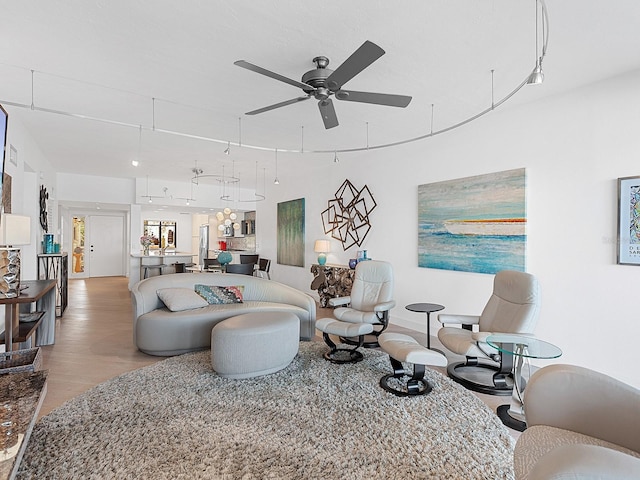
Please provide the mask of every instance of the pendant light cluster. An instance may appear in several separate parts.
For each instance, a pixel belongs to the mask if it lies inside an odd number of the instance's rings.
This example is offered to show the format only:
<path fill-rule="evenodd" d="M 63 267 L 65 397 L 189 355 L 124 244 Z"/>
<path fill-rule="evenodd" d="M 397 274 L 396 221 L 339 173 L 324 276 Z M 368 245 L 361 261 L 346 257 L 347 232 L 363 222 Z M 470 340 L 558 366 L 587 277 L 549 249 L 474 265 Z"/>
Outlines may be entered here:
<path fill-rule="evenodd" d="M 216 213 L 216 217 L 219 223 L 218 228 L 219 231 L 223 232 L 227 229 L 232 228 L 234 231 L 238 231 L 240 229 L 240 225 L 237 221 L 237 214 L 228 207 Z"/>

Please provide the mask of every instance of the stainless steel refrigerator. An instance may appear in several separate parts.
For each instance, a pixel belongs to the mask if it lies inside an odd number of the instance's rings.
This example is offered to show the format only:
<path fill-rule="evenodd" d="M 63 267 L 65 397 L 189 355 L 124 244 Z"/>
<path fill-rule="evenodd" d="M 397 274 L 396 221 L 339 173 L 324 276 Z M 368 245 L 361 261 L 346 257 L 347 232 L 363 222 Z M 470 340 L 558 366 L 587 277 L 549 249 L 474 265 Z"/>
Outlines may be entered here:
<path fill-rule="evenodd" d="M 209 224 L 204 224 L 200 226 L 199 233 L 199 240 L 198 263 L 200 266 L 204 266 L 204 260 L 208 258 L 209 242 Z"/>

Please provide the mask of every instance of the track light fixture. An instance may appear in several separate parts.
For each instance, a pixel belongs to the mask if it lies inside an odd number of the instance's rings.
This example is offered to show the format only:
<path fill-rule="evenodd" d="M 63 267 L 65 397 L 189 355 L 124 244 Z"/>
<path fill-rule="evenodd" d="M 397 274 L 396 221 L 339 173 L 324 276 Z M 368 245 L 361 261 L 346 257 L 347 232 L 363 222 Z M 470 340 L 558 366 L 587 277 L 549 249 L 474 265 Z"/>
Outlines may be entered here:
<path fill-rule="evenodd" d="M 533 71 L 530 75 L 527 80 L 527 84 L 532 85 L 538 84 L 542 84 L 544 80 L 544 74 L 542 70 L 542 65 L 543 55 L 538 55 L 538 46 L 539 42 L 538 35 L 538 0 L 536 0 L 535 4 L 536 8 L 536 13 L 535 17 L 536 21 L 535 36 L 535 45 L 536 65 Z M 544 39 L 544 22 L 543 20 L 542 25 L 543 30 L 542 35 Z M 542 13 L 544 16 L 544 9 Z M 543 53 L 544 55 L 544 48 Z"/>
<path fill-rule="evenodd" d="M 227 147 L 224 151 L 224 154 L 229 155 L 230 155 L 230 143 L 229 141 Z"/>
<path fill-rule="evenodd" d="M 142 132 L 142 125 L 140 125 L 139 128 L 139 133 L 137 157 L 133 160 L 131 162 L 132 166 L 137 167 L 138 167 L 141 153 Z"/>
<path fill-rule="evenodd" d="M 274 183 L 275 185 L 279 185 L 278 172 L 278 150 L 276 147 L 275 152 L 275 176 Z"/>
<path fill-rule="evenodd" d="M 339 159 L 337 155 L 337 151 L 334 151 L 334 163 L 339 163 Z"/>

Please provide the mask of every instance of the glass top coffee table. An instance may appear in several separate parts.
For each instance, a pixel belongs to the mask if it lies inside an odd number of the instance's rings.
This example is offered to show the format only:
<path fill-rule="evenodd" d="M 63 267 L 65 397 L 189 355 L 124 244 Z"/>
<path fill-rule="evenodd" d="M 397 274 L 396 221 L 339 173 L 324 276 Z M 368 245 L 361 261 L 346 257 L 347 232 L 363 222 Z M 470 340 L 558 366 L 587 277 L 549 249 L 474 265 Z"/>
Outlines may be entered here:
<path fill-rule="evenodd" d="M 521 375 L 525 361 L 530 370 L 529 359 L 551 359 L 560 357 L 562 353 L 561 348 L 532 336 L 512 334 L 491 334 L 486 339 L 486 343 L 490 346 L 505 354 L 515 356 L 513 373 L 514 386 L 510 405 L 502 405 L 498 407 L 497 412 L 498 416 L 506 426 L 523 432 L 526 428 L 523 393 L 527 384 Z"/>

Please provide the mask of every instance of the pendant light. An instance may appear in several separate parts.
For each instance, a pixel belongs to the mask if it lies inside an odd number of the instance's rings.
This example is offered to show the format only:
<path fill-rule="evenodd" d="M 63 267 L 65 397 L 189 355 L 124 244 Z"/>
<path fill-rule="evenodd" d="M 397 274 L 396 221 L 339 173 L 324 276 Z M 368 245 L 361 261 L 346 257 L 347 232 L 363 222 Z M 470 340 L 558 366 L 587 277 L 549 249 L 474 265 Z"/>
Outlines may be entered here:
<path fill-rule="evenodd" d="M 278 150 L 276 147 L 275 152 L 275 176 L 274 183 L 275 185 L 279 185 L 278 172 Z"/>
<path fill-rule="evenodd" d="M 538 56 L 538 42 L 539 44 L 538 35 L 538 0 L 536 0 L 535 4 L 536 8 L 535 16 L 536 20 L 535 39 L 535 44 L 536 66 L 532 73 L 530 75 L 527 81 L 528 85 L 542 84 L 544 80 L 544 74 L 542 70 L 542 56 Z M 543 39 L 544 37 L 544 21 L 542 26 L 543 30 Z"/>

